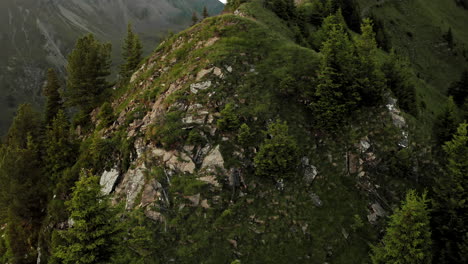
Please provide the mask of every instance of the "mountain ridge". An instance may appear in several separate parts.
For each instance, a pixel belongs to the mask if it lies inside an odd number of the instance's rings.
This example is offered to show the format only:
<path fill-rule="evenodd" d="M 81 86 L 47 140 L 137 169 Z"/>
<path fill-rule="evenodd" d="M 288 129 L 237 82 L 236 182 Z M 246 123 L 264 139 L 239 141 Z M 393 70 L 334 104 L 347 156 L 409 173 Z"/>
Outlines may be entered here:
<path fill-rule="evenodd" d="M 1 13 L 0 40 L 4 48 L 0 52 L 0 81 L 1 97 L 0 134 L 4 133 L 9 124 L 16 105 L 22 102 L 30 102 L 36 105 L 40 105 L 42 101 L 41 88 L 46 68 L 51 67 L 63 73 L 67 57 L 77 37 L 86 33 L 95 33 L 99 39 L 111 42 L 113 46 L 114 67 L 120 63 L 121 43 L 126 30 L 126 24 L 131 21 L 134 25 L 135 31 L 140 35 L 143 42 L 146 54 L 152 51 L 155 45 L 170 31 L 180 31 L 189 24 L 191 15 L 195 11 L 200 14 L 205 4 L 211 14 L 218 14 L 224 6 L 217 0 L 180 1 L 170 0 L 148 2 L 143 0 L 133 1 L 120 0 L 108 1 L 68 1 L 52 0 L 30 1 L 8 1 L 1 2 Z"/>

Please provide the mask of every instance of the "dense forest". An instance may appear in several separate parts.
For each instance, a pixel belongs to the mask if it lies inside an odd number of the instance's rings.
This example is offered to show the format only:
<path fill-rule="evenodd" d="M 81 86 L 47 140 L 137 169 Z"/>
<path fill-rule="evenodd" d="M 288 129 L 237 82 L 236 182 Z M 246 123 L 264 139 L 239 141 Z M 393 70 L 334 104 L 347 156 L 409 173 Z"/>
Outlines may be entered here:
<path fill-rule="evenodd" d="M 397 26 L 384 20 L 381 12 L 372 13 L 372 8 L 402 9 L 402 1 L 377 1 L 337 0 L 228 0 L 223 14 L 211 17 L 206 7 L 200 17 L 193 13 L 193 25 L 180 33 L 168 35 L 149 57 L 143 58 L 142 42 L 129 23 L 122 45 L 123 62 L 116 78 L 111 78 L 112 46 L 90 34 L 79 38 L 68 56 L 65 76 L 55 69 L 48 69 L 42 94 L 47 99 L 42 110 L 27 104 L 19 106 L 12 124 L 0 145 L 0 263 L 397 263 L 468 263 L 468 60 L 462 34 L 456 26 L 445 29 L 438 39 L 450 58 L 447 65 L 460 70 L 445 87 L 435 88 L 448 76 L 433 77 L 431 68 L 420 68 L 419 57 L 407 53 L 393 30 Z M 461 14 L 468 18 L 468 4 L 463 0 L 447 1 Z"/>

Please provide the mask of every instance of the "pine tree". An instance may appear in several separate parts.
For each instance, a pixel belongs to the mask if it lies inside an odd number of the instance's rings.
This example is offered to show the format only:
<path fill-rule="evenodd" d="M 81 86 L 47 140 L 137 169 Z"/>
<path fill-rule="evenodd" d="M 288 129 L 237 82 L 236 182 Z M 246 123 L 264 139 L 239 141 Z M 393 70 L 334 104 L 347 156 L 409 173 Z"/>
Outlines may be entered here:
<path fill-rule="evenodd" d="M 47 73 L 47 81 L 44 87 L 43 94 L 47 97 L 46 103 L 45 118 L 46 124 L 50 124 L 60 110 L 63 109 L 61 96 L 59 92 L 60 88 L 60 84 L 56 73 L 53 69 L 49 69 Z"/>
<path fill-rule="evenodd" d="M 310 105 L 313 111 L 317 126 L 326 129 L 332 129 L 340 125 L 344 120 L 353 110 L 357 108 L 358 104 L 361 99 L 359 93 L 358 88 L 355 82 L 355 53 L 354 48 L 349 38 L 345 32 L 345 27 L 341 24 L 330 24 L 327 34 L 327 39 L 323 44 L 321 52 L 323 54 L 320 67 L 318 74 L 318 84 L 315 93 L 315 98 Z M 331 22 L 335 19 L 329 19 Z"/>
<path fill-rule="evenodd" d="M 83 114 L 87 114 L 102 101 L 110 86 L 106 78 L 110 75 L 110 59 L 111 45 L 101 43 L 95 39 L 93 35 L 90 34 L 79 39 L 75 47 L 68 58 L 67 70 L 68 74 L 66 96 L 66 101 L 69 106 L 78 108 Z"/>
<path fill-rule="evenodd" d="M 53 250 L 54 257 L 60 259 L 63 264 L 75 264 L 106 263 L 110 260 L 118 242 L 118 230 L 116 219 L 116 212 L 111 206 L 108 197 L 103 196 L 99 182 L 99 178 L 87 172 L 82 172 L 81 178 L 73 189 L 72 198 L 66 203 L 73 223 L 71 227 L 65 231 L 61 231 L 60 235 L 64 240 L 64 245 L 58 245 Z"/>
<path fill-rule="evenodd" d="M 458 124 L 456 110 L 457 112 L 456 106 L 454 102 L 453 97 L 449 97 L 446 105 L 442 113 L 438 116 L 436 121 L 435 121 L 433 130 L 436 141 L 439 146 L 442 146 L 446 142 L 452 140 L 452 135 L 456 132 Z"/>
<path fill-rule="evenodd" d="M 467 237 L 468 231 L 468 205 L 466 201 L 468 201 L 468 143 L 467 124 L 464 123 L 459 126 L 451 141 L 446 142 L 443 148 L 447 156 L 446 172 L 437 179 L 434 186 L 433 213 L 434 239 L 436 244 L 437 254 L 435 259 L 436 263 L 467 263 L 468 259 L 467 251 L 468 251 Z"/>
<path fill-rule="evenodd" d="M 445 39 L 449 48 L 452 49 L 453 49 L 454 45 L 454 40 L 452 30 L 450 26 L 447 32 L 444 36 Z"/>
<path fill-rule="evenodd" d="M 229 102 L 221 112 L 221 118 L 217 120 L 217 124 L 218 128 L 224 131 L 233 131 L 238 129 L 240 125 L 239 118 L 235 111 L 234 107 L 236 107 L 232 104 L 230 103 Z"/>
<path fill-rule="evenodd" d="M 409 191 L 406 196 L 405 200 L 402 204 L 401 209 L 397 209 L 391 217 L 390 222 L 385 235 L 380 245 L 372 248 L 371 260 L 373 264 L 385 264 L 389 263 L 410 264 L 431 264 L 431 241 L 430 220 L 429 211 L 427 207 L 429 201 L 424 194 L 419 198 L 414 191 Z"/>
<path fill-rule="evenodd" d="M 142 45 L 138 35 L 133 32 L 131 23 L 127 25 L 127 35 L 125 39 L 124 38 L 123 52 L 122 54 L 124 61 L 120 68 L 120 75 L 123 80 L 128 80 L 137 68 L 139 64 L 142 59 Z"/>
<path fill-rule="evenodd" d="M 196 25 L 197 24 L 199 20 L 196 13 L 194 11 L 192 14 L 192 19 L 191 17 L 192 22 L 192 26 Z"/>
<path fill-rule="evenodd" d="M 267 137 L 262 144 L 254 159 L 257 175 L 266 177 L 270 177 L 274 179 L 286 178 L 294 174 L 297 165 L 298 149 L 296 140 L 291 136 L 289 134 L 289 129 L 287 123 L 278 120 L 274 123 L 270 124 L 266 133 Z"/>
<path fill-rule="evenodd" d="M 202 16 L 203 14 L 203 19 L 210 17 L 209 16 L 208 10 L 207 10 L 206 6 L 204 6 Z"/>
<path fill-rule="evenodd" d="M 5 144 L 0 147 L 0 219 L 6 219 L 6 224 L 7 241 L 11 258 L 8 263 L 28 263 L 35 259 L 36 252 L 32 249 L 37 246 L 38 234 L 44 214 L 43 210 L 46 200 L 46 186 L 47 182 L 42 173 L 43 170 L 41 157 L 40 142 L 42 131 L 42 127 L 39 114 L 34 111 L 30 105 L 21 105 L 11 127 L 8 132 Z"/>
<path fill-rule="evenodd" d="M 383 100 L 384 82 L 385 78 L 383 74 L 380 70 L 376 62 L 377 44 L 375 37 L 375 33 L 373 29 L 373 25 L 371 19 L 364 19 L 364 20 L 361 26 L 361 36 L 356 39 L 356 43 L 359 63 L 355 63 L 358 65 L 357 77 L 355 79 L 358 85 L 359 92 L 362 98 L 362 104 L 366 106 L 372 106 L 381 105 Z"/>
<path fill-rule="evenodd" d="M 59 111 L 49 127 L 47 128 L 45 140 L 45 168 L 53 187 L 58 182 L 60 177 L 65 169 L 71 167 L 74 163 L 76 159 L 76 155 L 77 147 L 72 137 L 70 129 L 70 125 L 67 117 L 63 111 Z"/>

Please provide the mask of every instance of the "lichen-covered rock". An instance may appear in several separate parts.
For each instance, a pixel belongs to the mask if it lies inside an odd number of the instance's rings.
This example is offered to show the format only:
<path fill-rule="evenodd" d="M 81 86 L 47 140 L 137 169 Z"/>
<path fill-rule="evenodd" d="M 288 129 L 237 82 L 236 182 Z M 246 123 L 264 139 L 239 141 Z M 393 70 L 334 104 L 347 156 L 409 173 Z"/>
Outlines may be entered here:
<path fill-rule="evenodd" d="M 320 207 L 324 206 L 322 201 L 318 195 L 314 193 L 310 193 L 310 197 L 315 206 Z"/>
<path fill-rule="evenodd" d="M 161 184 L 154 179 L 151 179 L 145 186 L 142 193 L 141 198 L 140 206 L 143 207 L 150 205 L 159 200 L 161 194 L 159 190 L 163 188 L 162 187 Z"/>
<path fill-rule="evenodd" d="M 209 79 L 208 81 L 197 83 L 193 83 L 195 84 L 190 85 L 190 91 L 195 94 L 197 94 L 199 90 L 205 90 L 211 87 L 212 83 Z"/>
<path fill-rule="evenodd" d="M 163 149 L 158 148 L 154 148 L 152 151 L 155 157 L 159 158 L 162 162 L 162 165 L 172 170 L 177 171 L 188 173 L 194 173 L 196 166 L 190 157 L 186 154 L 182 152 L 174 151 L 167 151 Z"/>
<path fill-rule="evenodd" d="M 214 170 L 215 168 L 219 168 L 224 169 L 224 160 L 219 148 L 219 145 L 218 145 L 208 153 L 208 154 L 203 160 L 201 168 L 203 169 Z"/>
<path fill-rule="evenodd" d="M 214 175 L 207 175 L 209 176 L 204 176 L 197 179 L 199 180 L 206 183 L 218 188 L 221 187 L 221 184 L 219 183 Z"/>
<path fill-rule="evenodd" d="M 113 190 L 119 177 L 119 172 L 118 170 L 114 168 L 109 171 L 105 171 L 100 178 L 100 184 L 102 187 L 102 192 L 107 195 L 111 193 Z"/>
<path fill-rule="evenodd" d="M 377 221 L 379 217 L 383 217 L 387 216 L 387 213 L 378 202 L 374 202 L 376 203 L 371 204 L 370 209 L 370 214 L 367 216 L 368 220 L 371 224 L 375 224 Z"/>
<path fill-rule="evenodd" d="M 145 164 L 143 164 L 134 169 L 131 169 L 124 174 L 122 182 L 116 189 L 116 193 L 124 196 L 126 203 L 126 208 L 129 209 L 134 208 L 136 199 L 140 193 L 142 189 L 145 184 L 145 177 L 144 173 L 146 170 Z"/>

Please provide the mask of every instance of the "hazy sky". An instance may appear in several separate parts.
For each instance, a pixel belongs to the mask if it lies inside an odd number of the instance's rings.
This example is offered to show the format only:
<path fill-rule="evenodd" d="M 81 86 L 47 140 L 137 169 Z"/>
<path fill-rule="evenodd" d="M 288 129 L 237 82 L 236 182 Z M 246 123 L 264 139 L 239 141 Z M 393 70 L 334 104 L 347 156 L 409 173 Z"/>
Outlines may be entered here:
<path fill-rule="evenodd" d="M 227 0 L 218 0 L 221 1 L 219 2 L 226 3 Z"/>

